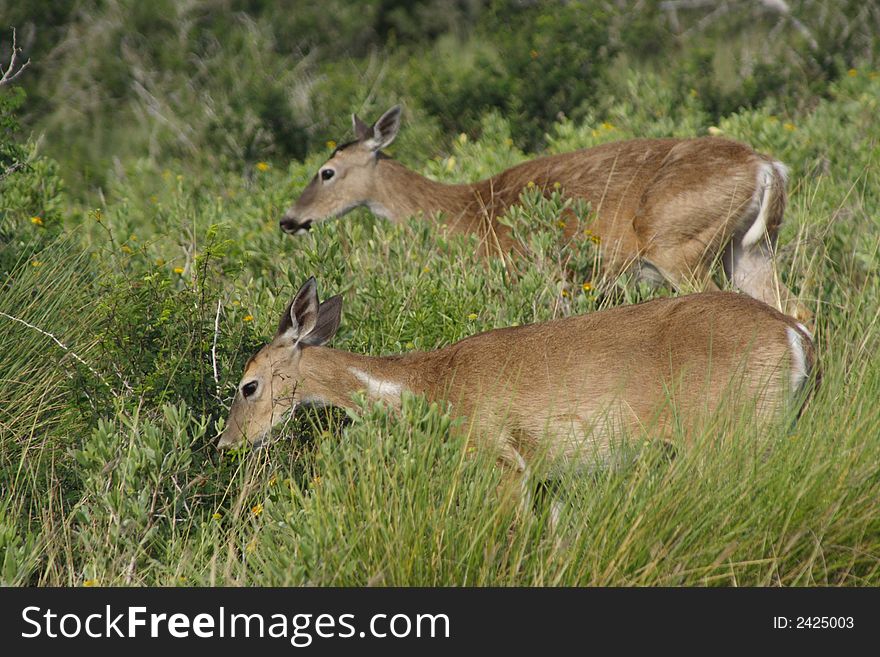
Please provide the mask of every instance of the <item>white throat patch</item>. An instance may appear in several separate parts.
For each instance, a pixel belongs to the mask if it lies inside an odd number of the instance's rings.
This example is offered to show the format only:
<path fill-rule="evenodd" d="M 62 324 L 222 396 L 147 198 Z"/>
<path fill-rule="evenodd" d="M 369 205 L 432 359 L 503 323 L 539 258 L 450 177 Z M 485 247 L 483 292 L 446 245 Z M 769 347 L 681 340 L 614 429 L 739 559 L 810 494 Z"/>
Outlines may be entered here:
<path fill-rule="evenodd" d="M 373 377 L 367 373 L 357 368 L 352 367 L 348 369 L 364 386 L 367 392 L 370 396 L 388 401 L 399 402 L 402 390 L 402 385 L 398 382 L 385 380 Z"/>
<path fill-rule="evenodd" d="M 369 201 L 367 205 L 370 211 L 374 214 L 380 217 L 388 220 L 392 220 L 391 212 L 384 206 L 377 202 L 373 201 Z"/>

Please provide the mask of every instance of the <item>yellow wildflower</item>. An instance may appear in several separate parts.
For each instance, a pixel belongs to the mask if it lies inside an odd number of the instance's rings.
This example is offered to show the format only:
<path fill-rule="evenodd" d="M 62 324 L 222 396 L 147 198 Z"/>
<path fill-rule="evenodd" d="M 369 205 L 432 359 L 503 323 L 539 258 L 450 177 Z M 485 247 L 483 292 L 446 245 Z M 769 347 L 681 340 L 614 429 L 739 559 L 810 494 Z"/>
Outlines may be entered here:
<path fill-rule="evenodd" d="M 788 131 L 793 131 L 796 129 L 795 125 L 789 122 L 787 122 L 783 124 L 783 128 Z"/>
<path fill-rule="evenodd" d="M 535 187 L 535 185 L 534 181 L 528 181 L 527 186 L 527 188 L 531 189 Z"/>
<path fill-rule="evenodd" d="M 274 486 L 277 482 L 277 474 L 273 474 L 270 478 L 268 482 L 269 487 L 270 486 Z"/>
<path fill-rule="evenodd" d="M 599 133 L 599 131 L 595 129 L 592 129 L 591 132 L 592 137 L 598 137 Z"/>
<path fill-rule="evenodd" d="M 162 266 L 165 264 L 165 260 L 162 258 L 158 258 L 155 260 L 155 264 L 158 266 Z"/>
<path fill-rule="evenodd" d="M 42 226 L 44 223 L 41 217 L 37 216 L 34 216 L 30 218 L 31 223 L 38 226 Z"/>
<path fill-rule="evenodd" d="M 334 150 L 337 146 L 337 143 L 333 140 L 328 140 L 326 143 L 326 147 L 330 150 Z"/>
<path fill-rule="evenodd" d="M 561 188 L 561 183 L 557 181 L 553 183 L 553 188 L 557 190 Z"/>
<path fill-rule="evenodd" d="M 587 292 L 593 289 L 592 283 L 588 282 L 584 282 L 582 285 L 582 289 L 586 292 Z"/>
<path fill-rule="evenodd" d="M 689 92 L 690 97 L 692 98 L 696 98 L 700 95 L 699 94 L 697 90 L 693 88 L 691 88 Z"/>
<path fill-rule="evenodd" d="M 513 146 L 513 142 L 512 138 L 506 138 L 505 140 L 505 144 L 508 146 Z"/>
<path fill-rule="evenodd" d="M 33 267 L 40 267 L 44 264 L 42 261 L 34 260 L 30 262 Z"/>
<path fill-rule="evenodd" d="M 564 229 L 566 226 L 566 225 L 565 221 L 561 220 L 560 219 L 557 223 L 557 226 L 560 228 Z"/>
<path fill-rule="evenodd" d="M 264 172 L 269 170 L 270 166 L 267 162 L 261 161 L 256 164 L 257 171 Z"/>
<path fill-rule="evenodd" d="M 151 195 L 149 198 L 150 202 L 154 204 L 156 204 L 158 201 L 158 197 L 155 195 Z"/>
<path fill-rule="evenodd" d="M 478 319 L 478 315 L 475 313 L 471 313 L 466 317 L 470 320 L 474 320 Z"/>
<path fill-rule="evenodd" d="M 564 297 L 568 297 L 569 295 L 568 291 L 564 289 L 563 289 L 561 293 L 561 296 Z"/>
<path fill-rule="evenodd" d="M 257 545 L 257 540 L 255 536 L 247 544 L 245 549 L 247 554 L 251 554 L 256 551 Z"/>
<path fill-rule="evenodd" d="M 430 271 L 430 267 L 429 265 L 425 265 L 423 268 L 423 273 L 427 273 Z"/>
<path fill-rule="evenodd" d="M 258 503 L 252 507 L 250 511 L 254 514 L 252 515 L 258 516 L 263 512 L 264 508 L 262 503 Z"/>
<path fill-rule="evenodd" d="M 615 129 L 614 125 L 609 122 L 604 122 L 600 125 L 602 129 L 608 131 L 613 130 Z"/>
<path fill-rule="evenodd" d="M 93 578 L 94 579 L 88 579 L 84 580 L 83 585 L 85 587 L 93 587 L 98 585 L 98 580 Z"/>
<path fill-rule="evenodd" d="M 180 267 L 176 267 L 172 269 L 175 274 L 182 275 L 184 272 L 184 268 Z"/>
<path fill-rule="evenodd" d="M 122 245 L 121 247 L 121 251 L 127 254 L 129 254 L 133 253 L 132 248 L 127 245 Z"/>
<path fill-rule="evenodd" d="M 252 315 L 248 314 L 243 319 L 244 322 L 249 322 L 253 321 L 254 317 Z"/>
<path fill-rule="evenodd" d="M 856 77 L 858 73 L 856 68 L 852 68 L 850 70 L 849 68 L 847 75 L 850 77 Z"/>
<path fill-rule="evenodd" d="M 218 512 L 216 512 L 212 514 L 212 519 L 216 521 L 218 521 L 222 519 L 222 515 Z"/>
<path fill-rule="evenodd" d="M 447 160 L 446 163 L 446 167 L 447 171 L 452 171 L 454 168 L 456 164 L 456 159 L 454 156 L 450 156 Z"/>

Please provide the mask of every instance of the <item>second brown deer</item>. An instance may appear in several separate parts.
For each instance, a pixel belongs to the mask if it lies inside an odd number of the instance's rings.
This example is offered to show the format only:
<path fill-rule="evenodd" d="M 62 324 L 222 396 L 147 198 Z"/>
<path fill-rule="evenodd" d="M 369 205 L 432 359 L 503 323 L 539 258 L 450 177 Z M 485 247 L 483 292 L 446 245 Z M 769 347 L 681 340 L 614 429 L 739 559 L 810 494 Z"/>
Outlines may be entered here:
<path fill-rule="evenodd" d="M 314 224 L 365 205 L 374 213 L 397 223 L 417 214 L 430 221 L 441 217 L 452 231 L 479 234 L 485 253 L 506 253 L 515 248 L 509 229 L 497 221 L 531 183 L 546 192 L 558 186 L 566 196 L 590 201 L 595 220 L 587 227 L 572 219 L 566 222 L 566 237 L 577 239 L 584 227 L 600 238 L 605 271 L 613 276 L 632 267 L 648 280 L 665 281 L 680 290 L 718 290 L 712 277 L 713 265 L 720 262 L 734 287 L 805 322 L 811 315 L 781 282 L 774 268 L 774 248 L 786 203 L 786 166 L 736 141 L 713 137 L 686 139 L 636 139 L 604 144 L 597 147 L 530 160 L 487 179 L 469 184 L 442 184 L 408 169 L 382 152 L 399 134 L 401 108 L 393 107 L 371 126 L 353 115 L 354 141 L 338 146 L 279 223 L 285 233 L 303 234 Z"/>
<path fill-rule="evenodd" d="M 643 432 L 663 441 L 679 433 L 692 437 L 718 409 L 754 418 L 763 425 L 802 403 L 815 361 L 812 338 L 802 325 L 765 304 L 735 292 L 711 292 L 664 299 L 536 324 L 488 331 L 434 351 L 372 357 L 325 347 L 340 326 L 341 296 L 320 303 L 314 278 L 305 283 L 282 315 L 276 337 L 247 362 L 218 445 L 222 450 L 246 442 L 257 444 L 301 405 L 332 405 L 356 410 L 353 394 L 362 390 L 370 399 L 398 407 L 406 392 L 449 403 L 452 414 L 464 421 L 458 426 L 475 445 L 494 450 L 501 466 L 522 483 L 536 458 L 548 464 L 583 464 L 608 452 L 615 436 Z"/>

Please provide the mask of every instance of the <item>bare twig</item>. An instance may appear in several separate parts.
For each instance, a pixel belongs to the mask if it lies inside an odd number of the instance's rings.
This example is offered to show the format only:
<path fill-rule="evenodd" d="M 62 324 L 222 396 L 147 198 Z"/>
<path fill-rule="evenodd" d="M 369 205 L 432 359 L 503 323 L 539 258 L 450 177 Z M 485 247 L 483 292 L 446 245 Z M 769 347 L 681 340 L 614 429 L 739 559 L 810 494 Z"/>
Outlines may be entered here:
<path fill-rule="evenodd" d="M 215 316 L 213 342 L 211 351 L 212 357 L 213 374 L 215 382 L 216 395 L 219 400 L 220 396 L 220 385 L 216 353 L 219 331 L 219 322 L 222 305 L 221 300 L 218 298 L 217 309 Z"/>
<path fill-rule="evenodd" d="M 19 323 L 49 338 L 54 341 L 56 345 L 69 354 L 77 361 L 84 366 L 110 390 L 115 398 L 120 396 L 104 377 L 77 354 L 59 340 L 55 335 L 19 318 L 0 311 L 0 315 L 8 319 Z M 127 386 L 123 380 L 123 384 Z"/>
<path fill-rule="evenodd" d="M 6 168 L 2 171 L 0 171 L 0 181 L 13 173 L 17 170 L 23 168 L 26 164 L 23 162 L 15 162 L 10 166 Z"/>
<path fill-rule="evenodd" d="M 666 11 L 675 11 L 679 9 L 690 9 L 707 7 L 712 6 L 716 6 L 719 4 L 718 0 L 665 0 L 660 3 L 660 9 Z"/>
<path fill-rule="evenodd" d="M 742 5 L 746 3 L 742 0 L 665 0 L 659 4 L 661 10 L 667 12 L 671 28 L 677 33 L 681 33 L 678 10 L 686 10 L 711 8 L 710 12 L 699 20 L 696 26 L 685 31 L 682 36 L 687 36 L 696 31 L 705 29 L 718 18 L 731 12 L 734 5 Z M 818 49 L 818 44 L 815 38 L 807 26 L 794 16 L 788 3 L 784 0 L 753 0 L 767 11 L 778 14 L 781 18 L 780 22 L 788 21 L 805 39 L 810 49 L 814 51 Z"/>
<path fill-rule="evenodd" d="M 818 48 L 818 44 L 811 32 L 802 22 L 793 15 L 789 6 L 785 0 L 759 0 L 759 3 L 769 10 L 780 14 L 783 18 L 791 22 L 792 26 L 803 36 L 811 50 L 816 51 Z"/>
<path fill-rule="evenodd" d="M 15 69 L 18 55 L 22 50 L 17 46 L 16 33 L 16 29 L 12 27 L 12 49 L 9 66 L 4 70 L 0 66 L 0 71 L 2 71 L 2 77 L 0 77 L 0 87 L 10 84 L 18 78 L 25 69 L 32 63 L 29 57 L 22 65 L 20 65 L 17 71 Z"/>

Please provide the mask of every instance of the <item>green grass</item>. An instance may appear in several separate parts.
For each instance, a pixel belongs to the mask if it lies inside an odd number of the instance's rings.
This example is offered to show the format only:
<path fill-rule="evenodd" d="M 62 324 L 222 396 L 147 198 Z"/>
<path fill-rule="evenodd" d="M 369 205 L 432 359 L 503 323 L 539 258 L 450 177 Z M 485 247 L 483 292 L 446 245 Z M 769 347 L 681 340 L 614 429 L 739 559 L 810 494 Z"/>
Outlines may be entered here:
<path fill-rule="evenodd" d="M 594 258 L 559 245 L 554 226 L 561 199 L 529 203 L 511 218 L 529 239 L 526 258 L 510 262 L 478 260 L 472 239 L 444 237 L 434 226 L 415 220 L 396 227 L 360 212 L 320 226 L 300 240 L 281 235 L 276 220 L 324 156 L 250 175 L 192 171 L 146 160 L 121 162 L 99 207 L 66 211 L 56 237 L 40 240 L 51 227 L 14 215 L 23 254 L 0 288 L 0 582 L 16 585 L 329 585 L 880 585 L 880 357 L 880 255 L 877 101 L 880 83 L 861 72 L 834 87 L 832 97 L 786 124 L 767 109 L 739 112 L 716 127 L 782 159 L 792 168 L 790 203 L 780 243 L 780 267 L 785 281 L 816 309 L 816 334 L 823 380 L 794 429 L 781 424 L 758 435 L 747 423 L 730 430 L 708 425 L 694 446 L 669 455 L 640 439 L 622 447 L 621 457 L 581 474 L 565 473 L 545 491 L 563 503 L 559 534 L 547 532 L 547 504 L 538 504 L 536 517 L 517 518 L 495 491 L 500 476 L 487 455 L 469 453 L 441 409 L 411 398 L 399 414 L 365 403 L 356 415 L 334 410 L 302 412 L 268 450 L 220 456 L 212 443 L 246 358 L 272 334 L 284 305 L 307 276 L 316 275 L 323 295 L 344 294 L 343 322 L 333 346 L 373 354 L 436 348 L 485 329 L 586 312 L 659 294 L 625 279 L 608 282 L 598 294 L 580 287 L 595 274 Z M 552 126 L 548 149 L 558 151 L 640 134 L 703 134 L 710 126 L 698 109 L 677 105 L 658 80 L 640 80 L 638 96 L 619 98 L 604 128 L 600 121 Z M 511 145 L 505 119 L 490 114 L 479 141 L 460 139 L 446 146 L 455 159 L 428 160 L 422 170 L 449 181 L 476 178 L 527 157 Z"/>

